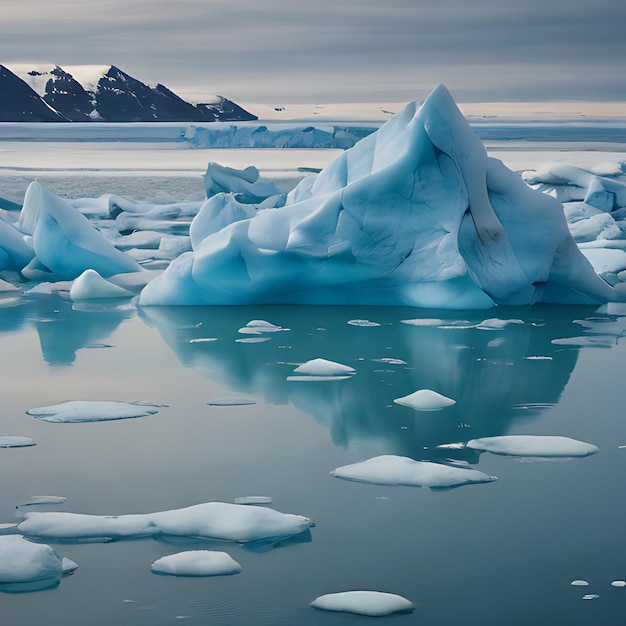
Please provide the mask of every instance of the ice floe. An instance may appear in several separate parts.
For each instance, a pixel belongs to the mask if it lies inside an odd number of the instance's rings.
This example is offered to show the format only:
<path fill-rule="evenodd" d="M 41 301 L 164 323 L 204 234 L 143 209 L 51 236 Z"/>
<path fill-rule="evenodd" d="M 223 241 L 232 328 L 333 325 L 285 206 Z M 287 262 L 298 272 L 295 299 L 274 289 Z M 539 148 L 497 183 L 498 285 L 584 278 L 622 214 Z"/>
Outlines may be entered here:
<path fill-rule="evenodd" d="M 19 436 L 4 434 L 0 434 L 0 448 L 30 447 L 36 445 L 34 441 L 30 437 Z"/>
<path fill-rule="evenodd" d="M 423 461 L 417 461 L 407 457 L 391 455 L 382 455 L 365 461 L 341 467 L 331 471 L 331 475 L 341 479 L 380 485 L 392 485 L 437 488 L 447 488 L 476 483 L 491 482 L 497 479 L 477 470 Z"/>
<path fill-rule="evenodd" d="M 585 457 L 597 453 L 600 449 L 595 445 L 566 437 L 560 436 L 528 435 L 511 435 L 505 436 L 488 437 L 470 440 L 465 445 L 469 448 L 480 451 L 485 451 L 500 455 L 530 457 Z"/>
<path fill-rule="evenodd" d="M 589 582 L 585 580 L 579 579 L 575 579 L 577 580 L 573 580 L 570 584 L 572 586 L 589 586 Z"/>
<path fill-rule="evenodd" d="M 61 557 L 48 545 L 29 541 L 20 535 L 0 536 L 0 591 L 14 593 L 19 592 L 36 591 L 56 587 L 63 576 L 73 573 L 78 566 L 73 561 Z"/>
<path fill-rule="evenodd" d="M 374 591 L 347 591 L 320 596 L 310 603 L 311 607 L 327 611 L 338 611 L 370 616 L 383 616 L 395 613 L 411 612 L 415 608 L 412 602 L 401 596 L 396 594 Z"/>
<path fill-rule="evenodd" d="M 421 411 L 433 411 L 442 409 L 456 404 L 456 401 L 430 389 L 420 389 L 406 396 L 394 399 L 393 402 L 397 404 Z"/>
<path fill-rule="evenodd" d="M 151 566 L 152 572 L 165 575 L 196 577 L 228 575 L 238 574 L 241 570 L 241 565 L 225 552 L 204 550 L 190 550 L 162 557 L 153 562 Z"/>
<path fill-rule="evenodd" d="M 23 521 L 18 524 L 18 531 L 28 537 L 53 539 L 61 541 L 101 541 L 162 535 L 193 537 L 237 542 L 278 541 L 304 532 L 314 526 L 310 519 L 299 515 L 285 514 L 266 507 L 256 507 L 220 502 L 209 502 L 184 508 L 147 514 L 130 514 L 115 516 L 91 515 L 60 512 L 42 512 L 28 513 Z"/>
<path fill-rule="evenodd" d="M 17 505 L 17 507 L 24 507 L 38 505 L 47 505 L 62 504 L 66 502 L 67 498 L 62 496 L 54 496 L 42 495 L 40 496 L 35 496 L 31 497 L 28 501 L 23 502 Z"/>
<path fill-rule="evenodd" d="M 84 271 L 81 275 L 74 280 L 69 292 L 70 299 L 74 301 L 113 298 L 124 298 L 133 297 L 134 293 L 110 282 L 101 276 L 95 270 L 89 269 Z"/>
<path fill-rule="evenodd" d="M 88 401 L 74 400 L 52 405 L 33 408 L 26 411 L 26 413 L 43 421 L 59 423 L 93 422 L 135 418 L 156 414 L 161 405 L 145 403 L 131 403 L 115 401 Z"/>
<path fill-rule="evenodd" d="M 293 375 L 287 377 L 287 381 L 323 381 L 344 380 L 350 378 L 356 374 L 356 370 L 349 366 L 321 358 L 316 358 L 301 364 L 293 370 Z"/>

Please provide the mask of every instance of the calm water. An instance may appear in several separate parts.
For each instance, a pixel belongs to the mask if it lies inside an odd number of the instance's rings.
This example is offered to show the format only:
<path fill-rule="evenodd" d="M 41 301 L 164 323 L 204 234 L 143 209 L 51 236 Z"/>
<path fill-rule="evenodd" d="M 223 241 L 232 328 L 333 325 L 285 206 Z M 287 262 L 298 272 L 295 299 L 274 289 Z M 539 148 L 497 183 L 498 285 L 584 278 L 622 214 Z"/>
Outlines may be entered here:
<path fill-rule="evenodd" d="M 0 450 L 0 522 L 16 522 L 26 510 L 58 510 L 107 515 L 150 512 L 249 495 L 269 495 L 276 510 L 307 515 L 317 524 L 308 535 L 265 550 L 250 550 L 236 544 L 145 539 L 104 544 L 61 544 L 54 549 L 80 564 L 77 572 L 50 591 L 0 595 L 2 626 L 46 624 L 71 626 L 203 624 L 228 625 L 350 625 L 373 618 L 319 612 L 307 606 L 318 595 L 353 589 L 371 589 L 401 594 L 417 604 L 415 613 L 374 620 L 379 624 L 445 626 L 622 625 L 626 608 L 626 589 L 611 588 L 610 581 L 626 578 L 624 471 L 626 464 L 626 424 L 623 413 L 626 318 L 598 314 L 593 308 L 543 307 L 455 313 L 394 308 L 292 307 L 181 308 L 77 307 L 58 297 L 4 300 L 0 313 L 2 412 L 0 432 L 33 437 L 36 447 Z M 451 457 L 434 446 L 473 438 L 515 433 L 564 435 L 596 444 L 601 453 L 587 458 L 563 461 L 529 461 L 459 450 L 454 457 L 498 478 L 497 482 L 444 491 L 348 483 L 329 476 L 333 468 L 386 453 L 440 461 Z M 49 424 L 25 415 L 27 409 L 71 399 L 149 401 L 168 406 L 145 418 L 88 424 Z M 165 554 L 196 548 L 225 550 L 243 565 L 238 576 L 188 579 L 152 575 L 149 564 Z M 319 356 L 355 367 L 357 375 L 347 381 L 305 383 L 286 381 L 297 364 Z M 458 401 L 444 411 L 424 413 L 394 404 L 392 399 L 429 387 Z M 261 343 L 240 343 L 238 329 L 255 318 L 290 328 Z M 15 508 L 34 495 L 65 495 L 66 504 Z M 480 321 L 493 317 L 521 320 L 494 331 L 474 328 Z M 257 403 L 244 406 L 208 406 L 210 400 L 251 397 Z M 414 326 L 400 321 L 419 317 L 443 319 L 437 326 Z M 349 324 L 355 318 L 379 323 L 379 327 Z M 569 586 L 577 577 L 591 582 L 587 588 Z M 584 593 L 600 594 L 594 601 L 581 600 Z"/>

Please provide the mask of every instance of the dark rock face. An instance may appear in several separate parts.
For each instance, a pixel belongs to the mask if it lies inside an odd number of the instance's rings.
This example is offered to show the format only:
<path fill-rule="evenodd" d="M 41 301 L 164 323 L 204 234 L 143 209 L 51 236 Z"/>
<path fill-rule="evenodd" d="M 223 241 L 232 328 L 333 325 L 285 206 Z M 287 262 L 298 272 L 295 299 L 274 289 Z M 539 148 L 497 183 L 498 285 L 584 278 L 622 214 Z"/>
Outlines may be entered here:
<path fill-rule="evenodd" d="M 24 81 L 4 67 L 0 65 L 0 121 L 65 121 L 80 122 L 95 121 L 118 122 L 193 122 L 254 120 L 258 118 L 231 101 L 220 96 L 215 103 L 196 105 L 187 102 L 163 85 L 151 87 L 134 78 L 113 65 L 101 76 L 93 90 L 86 89 L 69 73 L 58 66 L 45 74 L 34 70 L 28 73 L 31 77 L 50 75 L 45 87 L 45 93 L 42 98 Z"/>
<path fill-rule="evenodd" d="M 25 122 L 53 122 L 68 121 L 62 115 L 55 110 L 50 108 L 30 86 L 2 65 L 0 65 L 0 121 Z"/>

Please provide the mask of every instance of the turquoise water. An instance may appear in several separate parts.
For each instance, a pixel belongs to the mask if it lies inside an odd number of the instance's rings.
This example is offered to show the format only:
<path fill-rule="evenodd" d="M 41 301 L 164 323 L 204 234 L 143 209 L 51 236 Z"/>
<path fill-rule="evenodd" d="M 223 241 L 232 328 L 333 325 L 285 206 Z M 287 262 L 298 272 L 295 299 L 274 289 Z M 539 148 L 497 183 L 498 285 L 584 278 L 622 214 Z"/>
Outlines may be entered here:
<path fill-rule="evenodd" d="M 594 308 L 547 307 L 452 313 L 399 308 L 323 307 L 150 308 L 138 311 L 130 305 L 76 307 L 59 297 L 6 299 L 0 309 L 2 408 L 0 432 L 33 437 L 36 447 L 0 450 L 0 523 L 16 522 L 28 510 L 57 510 L 106 515 L 149 512 L 250 495 L 271 496 L 273 509 L 309 516 L 316 524 L 310 533 L 275 546 L 255 547 L 187 539 L 53 545 L 59 553 L 79 563 L 77 572 L 49 591 L 0 595 L 2 625 L 165 625 L 182 623 L 231 625 L 356 624 L 373 618 L 318 612 L 307 605 L 320 594 L 368 588 L 403 595 L 417 606 L 412 614 L 375 619 L 377 624 L 480 625 L 621 625 L 626 607 L 626 590 L 610 587 L 610 581 L 626 579 L 626 551 L 622 539 L 625 514 L 626 423 L 623 416 L 624 318 L 597 313 Z M 334 468 L 382 454 L 398 454 L 421 460 L 458 460 L 499 478 L 496 482 L 442 491 L 344 482 L 328 474 Z M 601 452 L 588 458 L 555 461 L 521 460 L 465 450 L 440 450 L 438 445 L 503 434 L 559 434 L 596 444 Z M 31 408 L 74 399 L 148 401 L 163 405 L 158 414 L 136 419 L 84 424 L 50 424 L 25 414 Z M 152 575 L 149 564 L 168 553 L 200 548 L 225 550 L 243 566 L 237 576 L 188 579 Z M 298 363 L 320 357 L 353 366 L 357 375 L 341 382 L 295 382 L 286 380 Z M 427 414 L 394 404 L 393 400 L 421 388 L 431 388 L 458 401 L 453 407 Z M 259 343 L 242 343 L 239 329 L 257 318 L 288 328 Z M 36 494 L 66 496 L 65 504 L 15 508 Z M 208 402 L 226 398 L 254 399 L 256 404 L 211 407 Z M 516 321 L 496 330 L 477 329 L 478 323 L 491 318 Z M 441 322 L 416 327 L 401 320 L 437 317 Z M 589 587 L 570 587 L 573 579 L 589 580 Z M 600 595 L 590 602 L 581 598 L 587 593 Z"/>

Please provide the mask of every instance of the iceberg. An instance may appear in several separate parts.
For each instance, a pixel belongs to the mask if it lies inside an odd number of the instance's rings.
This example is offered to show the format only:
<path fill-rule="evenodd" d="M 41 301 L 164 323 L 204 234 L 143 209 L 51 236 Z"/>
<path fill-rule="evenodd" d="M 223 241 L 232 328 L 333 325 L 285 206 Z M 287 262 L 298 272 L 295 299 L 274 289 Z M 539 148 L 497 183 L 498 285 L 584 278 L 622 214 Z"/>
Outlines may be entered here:
<path fill-rule="evenodd" d="M 560 436 L 520 435 L 511 435 L 480 438 L 471 440 L 466 443 L 466 447 L 474 450 L 490 452 L 496 454 L 512 456 L 533 457 L 562 457 L 566 458 L 590 456 L 598 452 L 599 448 L 595 445 L 566 437 Z"/>
<path fill-rule="evenodd" d="M 18 531 L 27 537 L 53 539 L 63 541 L 103 541 L 128 538 L 136 538 L 165 535 L 211 539 L 244 543 L 259 541 L 278 541 L 305 532 L 315 525 L 309 519 L 299 515 L 281 513 L 273 509 L 219 502 L 208 502 L 179 509 L 146 514 L 130 514 L 114 516 L 91 515 L 61 512 L 42 512 L 28 513 L 18 527 Z"/>
<path fill-rule="evenodd" d="M 105 278 L 115 274 L 140 271 L 141 267 L 129 256 L 120 251 L 92 226 L 88 219 L 79 212 L 68 202 L 50 192 L 36 181 L 30 184 L 26 192 L 18 226 L 25 233 L 31 236 L 34 256 L 26 266 L 20 269 L 27 279 L 39 279 L 52 276 L 54 280 L 70 280 L 76 278 L 87 269 L 93 269 Z"/>
<path fill-rule="evenodd" d="M 132 292 L 110 282 L 101 276 L 95 270 L 89 269 L 83 272 L 79 277 L 74 280 L 69 292 L 70 299 L 73 301 L 116 298 L 129 298 L 135 296 Z"/>
<path fill-rule="evenodd" d="M 273 183 L 259 181 L 259 172 L 256 167 L 250 166 L 242 170 L 223 166 L 215 162 L 209 162 L 204 177 L 204 182 L 207 198 L 216 194 L 227 192 L 235 194 L 239 202 L 248 203 L 259 202 L 280 193 Z"/>
<path fill-rule="evenodd" d="M 48 545 L 30 542 L 21 535 L 0 536 L 0 591 L 12 593 L 41 590 L 56 587 L 63 576 L 73 573 L 78 567 L 73 561 L 61 557 Z"/>
<path fill-rule="evenodd" d="M 191 550 L 163 557 L 153 562 L 151 566 L 152 572 L 165 575 L 201 577 L 238 574 L 241 570 L 241 565 L 225 552 L 204 550 Z"/>
<path fill-rule="evenodd" d="M 382 616 L 402 612 L 412 612 L 415 607 L 410 601 L 403 597 L 395 594 L 375 591 L 349 591 L 320 596 L 310 603 L 311 607 L 322 610 L 331 611 L 338 611 L 370 616 Z"/>
<path fill-rule="evenodd" d="M 160 406 L 146 403 L 130 403 L 114 401 L 68 401 L 59 404 L 33 408 L 26 411 L 26 413 L 42 421 L 60 423 L 71 423 L 105 421 L 142 417 L 158 413 L 155 407 Z"/>
<path fill-rule="evenodd" d="M 425 461 L 416 461 L 407 457 L 391 455 L 383 455 L 357 463 L 340 467 L 332 471 L 331 475 L 341 479 L 379 485 L 424 487 L 433 488 L 450 488 L 470 484 L 496 481 L 496 477 L 487 475 L 481 471 Z"/>
<path fill-rule="evenodd" d="M 286 198 L 283 206 L 265 207 L 248 216 L 232 211 L 229 223 L 201 238 L 203 227 L 192 239 L 192 250 L 177 257 L 163 273 L 148 284 L 139 296 L 139 305 L 227 305 L 283 303 L 408 305 L 427 308 L 484 309 L 497 305 L 524 305 L 538 302 L 599 303 L 619 299 L 621 293 L 597 275 L 572 238 L 559 200 L 533 189 L 496 159 L 490 158 L 443 85 L 436 88 L 419 109 L 414 101 L 375 132 L 344 152 L 316 176 L 305 178 Z"/>

